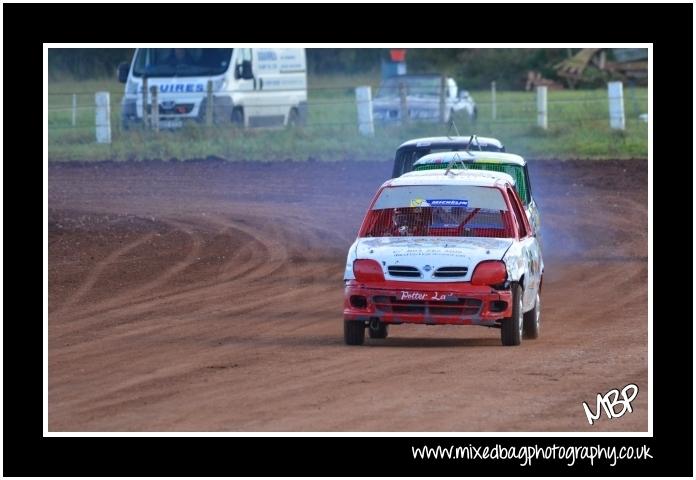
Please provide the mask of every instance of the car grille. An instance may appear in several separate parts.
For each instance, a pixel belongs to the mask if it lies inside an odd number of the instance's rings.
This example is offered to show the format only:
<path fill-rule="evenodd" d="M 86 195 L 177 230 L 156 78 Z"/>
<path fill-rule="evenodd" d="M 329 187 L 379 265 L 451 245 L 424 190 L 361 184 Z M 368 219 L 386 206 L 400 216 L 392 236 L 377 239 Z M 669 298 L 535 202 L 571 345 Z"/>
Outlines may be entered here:
<path fill-rule="evenodd" d="M 433 275 L 434 277 L 441 278 L 448 278 L 465 277 L 468 272 L 468 267 L 450 266 L 452 267 L 442 267 L 437 269 Z"/>
<path fill-rule="evenodd" d="M 391 276 L 402 277 L 416 277 L 416 278 L 421 276 L 420 271 L 416 267 L 406 266 L 389 266 L 388 271 Z"/>
<path fill-rule="evenodd" d="M 176 104 L 173 106 L 166 108 L 160 104 L 159 107 L 159 115 L 169 115 L 188 114 L 193 110 L 194 104 Z M 146 111 L 151 114 L 152 107 L 151 105 L 147 105 Z"/>
<path fill-rule="evenodd" d="M 478 313 L 482 305 L 482 301 L 478 299 L 466 298 L 458 298 L 457 300 L 444 302 L 422 301 L 399 300 L 394 296 L 375 296 L 372 301 L 378 311 L 390 313 L 424 314 L 429 312 L 432 315 L 442 315 L 455 316 L 474 315 Z"/>

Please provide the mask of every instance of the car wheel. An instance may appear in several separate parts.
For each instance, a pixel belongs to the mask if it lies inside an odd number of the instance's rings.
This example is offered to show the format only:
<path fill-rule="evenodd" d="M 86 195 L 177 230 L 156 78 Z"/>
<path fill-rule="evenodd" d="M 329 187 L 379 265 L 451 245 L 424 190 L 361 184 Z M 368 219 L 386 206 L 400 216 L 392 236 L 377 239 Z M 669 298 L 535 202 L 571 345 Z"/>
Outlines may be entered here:
<path fill-rule="evenodd" d="M 388 334 L 388 325 L 380 322 L 379 327 L 375 329 L 371 327 L 368 329 L 370 338 L 375 339 L 383 339 L 387 338 Z"/>
<path fill-rule="evenodd" d="M 121 127 L 123 131 L 126 131 L 131 130 L 136 128 L 133 128 L 138 124 L 132 120 L 126 117 L 122 117 L 121 120 Z"/>
<path fill-rule="evenodd" d="M 512 316 L 508 318 L 503 319 L 501 329 L 501 340 L 503 345 L 508 346 L 520 345 L 523 331 L 522 287 L 516 283 L 511 286 L 512 296 Z"/>
<path fill-rule="evenodd" d="M 361 345 L 364 343 L 365 333 L 365 326 L 363 322 L 359 321 L 354 321 L 344 320 L 344 340 L 347 345 Z"/>
<path fill-rule="evenodd" d="M 296 108 L 292 108 L 289 113 L 288 116 L 287 125 L 290 127 L 295 127 L 298 125 L 299 121 L 299 113 L 297 109 Z"/>
<path fill-rule="evenodd" d="M 537 292 L 534 308 L 528 312 L 524 313 L 523 319 L 524 327 L 524 339 L 535 339 L 539 337 L 540 327 L 540 296 Z"/>
<path fill-rule="evenodd" d="M 244 126 L 244 113 L 242 108 L 241 107 L 237 107 L 233 109 L 231 117 L 232 122 L 235 126 L 242 127 Z"/>

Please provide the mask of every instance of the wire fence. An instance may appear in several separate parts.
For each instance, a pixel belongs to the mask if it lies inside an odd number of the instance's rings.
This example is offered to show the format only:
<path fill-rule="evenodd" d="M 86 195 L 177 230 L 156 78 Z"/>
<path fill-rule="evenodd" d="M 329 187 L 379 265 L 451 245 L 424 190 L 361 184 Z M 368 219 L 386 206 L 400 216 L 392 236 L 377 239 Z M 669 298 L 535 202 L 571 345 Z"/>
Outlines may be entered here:
<path fill-rule="evenodd" d="M 288 101 L 265 100 L 259 96 L 257 102 L 246 106 L 247 128 L 241 127 L 228 118 L 207 113 L 201 104 L 206 101 L 206 93 L 176 92 L 176 105 L 189 104 L 192 117 L 179 115 L 161 101 L 173 99 L 162 93 L 158 95 L 159 115 L 154 125 L 159 124 L 159 130 L 124 124 L 122 117 L 124 90 L 104 89 L 99 92 L 108 92 L 108 104 L 99 109 L 94 98 L 97 92 L 77 89 L 73 92 L 48 90 L 48 125 L 49 155 L 60 153 L 59 157 L 67 157 L 81 149 L 96 145 L 99 129 L 109 128 L 107 147 L 126 156 L 146 150 L 169 151 L 171 144 L 204 141 L 209 146 L 227 142 L 226 149 L 274 149 L 274 142 L 287 148 L 297 144 L 314 145 L 318 151 L 331 140 L 336 151 L 346 150 L 359 143 L 364 148 L 369 148 L 371 138 L 364 138 L 359 121 L 360 102 L 356 100 L 356 85 L 316 86 L 307 90 L 306 117 L 293 128 L 248 128 L 252 116 L 282 118 L 280 127 L 288 120 L 289 106 Z M 493 97 L 490 91 L 470 92 L 475 104 L 475 114 L 468 108 L 457 109 L 457 99 L 448 99 L 445 104 L 461 132 L 492 136 L 522 136 L 530 132 L 548 131 L 547 136 L 579 131 L 610 132 L 610 104 L 619 98 L 611 97 L 606 89 L 585 91 L 550 91 L 542 108 L 535 92 L 498 91 Z M 379 109 L 396 111 L 396 118 L 374 119 L 372 141 L 389 140 L 390 144 L 414 137 L 443 135 L 447 129 L 441 114 L 442 99 L 419 96 L 390 96 L 382 89 L 372 98 L 371 111 L 375 112 Z M 626 129 L 647 137 L 646 115 L 648 103 L 647 90 L 628 87 L 620 99 Z M 142 118 L 143 93 L 129 95 L 129 102 L 134 102 L 138 119 Z M 418 109 L 430 111 L 430 119 L 416 118 L 408 113 Z M 214 110 L 220 98 L 234 92 L 216 91 L 212 95 Z M 282 92 L 269 90 L 269 99 L 278 98 Z M 146 113 L 152 110 L 152 96 L 148 95 Z M 259 144 L 250 146 L 244 142 L 255 142 Z"/>

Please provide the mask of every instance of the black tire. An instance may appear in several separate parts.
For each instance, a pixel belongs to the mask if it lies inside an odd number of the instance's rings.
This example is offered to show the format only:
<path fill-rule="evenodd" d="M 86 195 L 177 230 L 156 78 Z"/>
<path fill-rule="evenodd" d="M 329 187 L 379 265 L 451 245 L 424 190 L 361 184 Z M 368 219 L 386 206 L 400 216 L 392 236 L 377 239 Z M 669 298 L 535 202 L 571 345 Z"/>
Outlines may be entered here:
<path fill-rule="evenodd" d="M 242 108 L 241 107 L 237 107 L 232 110 L 231 119 L 233 125 L 240 127 L 244 127 L 244 113 Z"/>
<path fill-rule="evenodd" d="M 287 126 L 293 128 L 299 125 L 299 113 L 297 109 L 292 107 L 288 115 Z"/>
<path fill-rule="evenodd" d="M 352 321 L 344 320 L 344 340 L 347 345 L 361 345 L 364 343 L 365 335 L 365 326 L 363 322 L 359 321 Z"/>
<path fill-rule="evenodd" d="M 383 339 L 387 338 L 388 334 L 388 325 L 384 323 L 380 323 L 378 329 L 369 328 L 369 335 L 371 339 Z"/>
<path fill-rule="evenodd" d="M 512 295 L 512 316 L 508 318 L 503 319 L 501 329 L 501 340 L 503 345 L 508 346 L 515 346 L 521 343 L 523 324 L 522 293 L 522 289 L 520 285 L 514 282 L 511 287 Z"/>
<path fill-rule="evenodd" d="M 138 127 L 141 127 L 142 125 L 128 118 L 122 117 L 121 120 L 121 127 L 123 131 L 135 130 L 137 126 Z"/>
<path fill-rule="evenodd" d="M 539 337 L 541 316 L 540 309 L 540 296 L 538 292 L 537 294 L 534 308 L 528 312 L 524 312 L 523 321 L 524 325 L 523 330 L 523 335 L 525 339 L 536 339 Z"/>

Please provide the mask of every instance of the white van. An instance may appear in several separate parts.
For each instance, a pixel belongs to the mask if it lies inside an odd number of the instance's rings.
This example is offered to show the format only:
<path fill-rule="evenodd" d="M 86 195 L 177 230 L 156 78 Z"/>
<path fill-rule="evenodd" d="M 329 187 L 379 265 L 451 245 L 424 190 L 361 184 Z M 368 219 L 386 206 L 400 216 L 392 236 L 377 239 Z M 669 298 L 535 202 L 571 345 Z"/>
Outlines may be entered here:
<path fill-rule="evenodd" d="M 208 81 L 212 81 L 213 101 L 213 116 L 215 124 L 234 123 L 244 127 L 290 125 L 305 122 L 307 114 L 307 86 L 305 49 L 285 48 L 142 48 L 136 50 L 131 62 L 121 64 L 118 69 L 118 80 L 126 85 L 122 105 L 122 126 L 126 129 L 143 121 L 143 75 L 147 78 L 149 91 L 153 85 L 158 88 L 159 120 L 160 128 L 175 128 L 181 126 L 186 119 L 204 122 L 206 118 Z M 151 95 L 148 91 L 146 111 L 151 112 Z"/>

